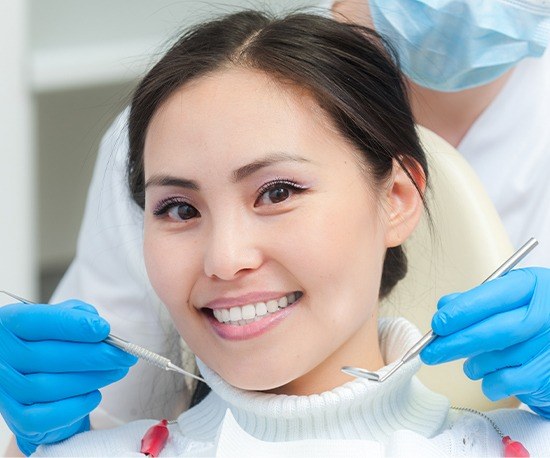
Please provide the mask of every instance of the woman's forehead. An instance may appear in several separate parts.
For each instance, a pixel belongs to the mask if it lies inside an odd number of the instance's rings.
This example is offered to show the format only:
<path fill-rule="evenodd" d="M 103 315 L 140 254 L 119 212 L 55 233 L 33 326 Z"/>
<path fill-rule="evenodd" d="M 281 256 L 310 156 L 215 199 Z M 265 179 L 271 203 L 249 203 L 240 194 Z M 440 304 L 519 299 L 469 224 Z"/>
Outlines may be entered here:
<path fill-rule="evenodd" d="M 188 82 L 173 92 L 157 109 L 153 118 L 166 114 L 167 110 L 171 113 L 179 107 L 181 112 L 179 116 L 200 112 L 225 115 L 228 121 L 242 114 L 253 112 L 256 119 L 261 120 L 275 110 L 275 114 L 282 113 L 285 117 L 287 113 L 298 114 L 306 112 L 308 118 L 314 117 L 315 121 L 328 121 L 328 117 L 308 88 L 301 86 L 297 82 L 284 81 L 263 71 L 236 66 L 217 70 L 192 80 Z"/>
<path fill-rule="evenodd" d="M 298 90 L 291 86 L 278 83 L 264 73 L 245 69 L 233 69 L 217 72 L 196 80 L 173 93 L 153 116 L 146 136 L 145 151 L 175 149 L 184 147 L 188 150 L 217 150 L 220 154 L 248 150 L 290 151 L 325 142 L 342 142 L 340 135 L 316 101 L 306 90 Z"/>

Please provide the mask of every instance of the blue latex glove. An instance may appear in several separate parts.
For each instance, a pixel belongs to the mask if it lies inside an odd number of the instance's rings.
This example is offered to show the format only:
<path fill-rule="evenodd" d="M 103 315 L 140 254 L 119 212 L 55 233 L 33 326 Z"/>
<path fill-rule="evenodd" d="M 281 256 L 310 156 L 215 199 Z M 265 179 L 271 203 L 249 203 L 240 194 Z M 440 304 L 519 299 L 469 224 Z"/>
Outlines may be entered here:
<path fill-rule="evenodd" d="M 437 364 L 461 358 L 468 358 L 464 364 L 464 373 L 473 380 L 482 379 L 482 390 L 491 401 L 514 395 L 540 415 L 550 419 L 550 268 L 528 268 L 515 270 L 502 277 L 486 283 L 461 294 L 455 294 L 443 297 L 439 302 L 437 311 L 432 320 L 432 330 L 441 337 L 436 339 L 421 352 L 421 358 L 427 364 Z"/>
<path fill-rule="evenodd" d="M 137 358 L 101 341 L 109 334 L 110 326 L 92 306 L 79 301 L 69 301 L 58 305 L 44 305 L 14 304 L 0 307 L 0 412 L 16 437 L 19 448 L 27 455 L 31 454 L 39 444 L 51 443 L 59 441 L 90 428 L 88 413 L 100 404 L 101 396 L 98 389 L 124 377 Z"/>

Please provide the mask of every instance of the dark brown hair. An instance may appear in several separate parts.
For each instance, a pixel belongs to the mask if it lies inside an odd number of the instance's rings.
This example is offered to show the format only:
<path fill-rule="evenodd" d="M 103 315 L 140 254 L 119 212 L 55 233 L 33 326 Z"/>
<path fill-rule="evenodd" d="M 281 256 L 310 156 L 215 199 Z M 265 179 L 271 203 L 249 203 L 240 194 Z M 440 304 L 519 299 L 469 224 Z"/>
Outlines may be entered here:
<path fill-rule="evenodd" d="M 376 183 L 382 183 L 391 173 L 394 158 L 415 182 L 408 170 L 420 167 L 427 178 L 428 173 L 426 159 L 419 142 L 407 96 L 406 87 L 391 47 L 373 30 L 312 14 L 296 13 L 279 18 L 255 11 L 244 11 L 201 24 L 184 34 L 142 80 L 133 96 L 129 120 L 129 148 L 128 181 L 133 198 L 139 206 L 144 207 L 144 185 L 143 152 L 148 126 L 154 114 L 167 98 L 186 83 L 220 69 L 238 66 L 261 71 L 281 82 L 306 89 L 315 99 L 337 129 L 361 154 L 361 160 Z M 385 258 L 379 297 L 384 297 L 406 273 L 407 265 L 402 246 L 388 249 Z"/>

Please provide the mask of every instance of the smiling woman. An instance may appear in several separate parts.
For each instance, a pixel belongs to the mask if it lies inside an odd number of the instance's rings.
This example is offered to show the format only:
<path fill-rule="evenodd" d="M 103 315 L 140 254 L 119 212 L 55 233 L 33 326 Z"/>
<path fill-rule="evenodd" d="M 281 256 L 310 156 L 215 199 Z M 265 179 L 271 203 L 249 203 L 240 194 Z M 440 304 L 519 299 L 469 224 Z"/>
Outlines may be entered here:
<path fill-rule="evenodd" d="M 406 235 L 407 215 L 398 214 L 397 187 L 411 203 L 410 217 L 418 218 L 422 201 L 408 177 L 388 161 L 387 191 L 382 192 L 377 181 L 361 168 L 360 151 L 338 133 L 318 107 L 313 97 L 299 92 L 262 71 L 238 67 L 217 70 L 176 91 L 158 108 L 149 125 L 143 152 L 145 179 L 169 173 L 178 177 L 181 185 L 148 186 L 145 195 L 145 256 L 149 277 L 190 348 L 227 381 L 240 388 L 284 392 L 288 394 L 310 394 L 334 388 L 347 378 L 338 369 L 349 360 L 377 369 L 384 364 L 378 351 L 375 308 L 386 247 L 400 244 L 396 234 Z M 229 319 L 220 322 L 213 311 Z M 262 317 L 256 321 L 256 305 Z"/>
<path fill-rule="evenodd" d="M 420 146 L 399 70 L 378 36 L 368 29 L 301 13 L 277 19 L 255 12 L 243 12 L 204 24 L 184 35 L 143 80 L 134 94 L 130 116 L 129 184 L 134 198 L 144 211 L 144 255 L 150 282 L 169 311 L 179 333 L 196 355 L 199 367 L 212 393 L 179 417 L 164 451 L 167 455 L 242 456 L 272 452 L 286 456 L 304 452 L 330 455 L 344 450 L 352 454 L 408 456 L 412 450 L 422 450 L 422 456 L 452 454 L 497 455 L 500 445 L 488 421 L 470 414 L 453 415 L 445 398 L 423 387 L 414 376 L 420 363 L 412 360 L 386 384 L 351 379 L 339 370 L 346 364 L 377 370 L 393 363 L 420 335 L 416 329 L 403 320 L 378 320 L 378 303 L 407 272 L 401 244 L 409 237 L 421 216 L 427 175 L 426 159 Z M 126 455 L 136 451 L 136 442 L 153 422 L 141 421 L 110 431 L 87 432 L 56 446 L 40 446 L 37 455 L 71 454 Z M 515 433 L 536 432 L 541 452 L 548 446 L 548 424 L 526 412 L 493 415 Z"/>
<path fill-rule="evenodd" d="M 421 196 L 417 189 L 424 187 L 425 163 L 410 115 L 403 109 L 400 120 L 391 110 L 391 105 L 406 107 L 403 87 L 395 83 L 391 93 L 381 72 L 400 82 L 397 70 L 374 39 L 364 46 L 366 30 L 341 26 L 330 20 L 317 20 L 318 35 L 303 34 L 312 18 L 301 15 L 270 23 L 264 17 L 251 13 L 234 17 L 260 29 L 250 31 L 237 42 L 203 27 L 190 40 L 184 38 L 146 78 L 134 97 L 130 118 L 131 178 L 135 197 L 143 195 L 140 185 L 145 179 L 145 260 L 151 281 L 189 347 L 225 380 L 240 388 L 306 395 L 332 389 L 347 379 L 338 369 L 350 361 L 376 369 L 385 365 L 378 349 L 376 309 L 386 249 L 399 246 L 414 227 L 422 209 Z M 335 47 L 333 56 L 317 47 L 330 45 L 329 37 L 363 50 L 359 56 Z M 388 290 L 396 281 L 394 272 L 404 271 L 389 263 L 382 290 Z M 193 47 L 203 40 L 215 51 L 193 55 Z M 391 126 L 399 126 L 404 134 L 392 139 Z M 141 127 L 146 120 L 144 112 L 150 115 L 145 137 Z M 357 104 L 357 100 L 368 101 L 369 109 Z M 166 87 L 178 87 L 170 93 L 162 94 Z M 397 162 L 409 164 L 404 170 Z"/>

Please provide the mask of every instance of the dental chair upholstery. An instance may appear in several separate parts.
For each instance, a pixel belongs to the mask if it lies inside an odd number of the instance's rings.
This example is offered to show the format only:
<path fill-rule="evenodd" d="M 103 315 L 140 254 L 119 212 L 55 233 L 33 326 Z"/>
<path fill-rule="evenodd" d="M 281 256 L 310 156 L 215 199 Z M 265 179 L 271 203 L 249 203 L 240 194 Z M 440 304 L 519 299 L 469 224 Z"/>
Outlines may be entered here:
<path fill-rule="evenodd" d="M 427 203 L 433 221 L 430 226 L 425 215 L 411 238 L 404 245 L 408 260 L 408 274 L 382 302 L 381 316 L 403 316 L 418 326 L 423 335 L 429 330 L 432 316 L 439 298 L 447 293 L 464 291 L 479 284 L 493 272 L 514 251 L 498 215 L 475 173 L 458 152 L 444 140 L 426 128 L 418 127 L 420 138 L 428 157 L 430 178 L 427 194 Z M 518 400 L 511 398 L 493 403 L 483 395 L 480 381 L 471 381 L 462 372 L 462 360 L 436 366 L 422 366 L 418 376 L 426 386 L 447 396 L 453 405 L 485 410 L 518 405 Z"/>

